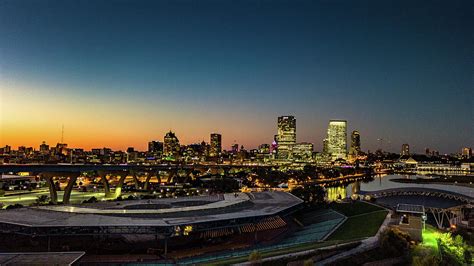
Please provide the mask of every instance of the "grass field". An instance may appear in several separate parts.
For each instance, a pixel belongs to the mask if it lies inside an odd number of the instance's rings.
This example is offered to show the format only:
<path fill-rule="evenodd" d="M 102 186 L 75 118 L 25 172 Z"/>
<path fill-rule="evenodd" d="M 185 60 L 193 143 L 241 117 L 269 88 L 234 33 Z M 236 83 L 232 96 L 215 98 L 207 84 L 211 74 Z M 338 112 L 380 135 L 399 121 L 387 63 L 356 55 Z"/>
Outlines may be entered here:
<path fill-rule="evenodd" d="M 348 240 L 374 236 L 383 222 L 388 212 L 384 210 L 374 212 L 350 217 L 326 240 Z"/>
<path fill-rule="evenodd" d="M 353 203 L 335 203 L 331 204 L 331 208 L 347 216 L 348 218 L 327 240 L 331 241 L 332 240 L 344 241 L 374 236 L 377 232 L 384 220 L 388 212 L 388 211 L 380 207 L 367 203 L 358 201 Z"/>
<path fill-rule="evenodd" d="M 440 236 L 440 231 L 435 228 L 429 225 L 427 225 L 422 234 L 423 240 L 422 245 L 428 247 L 432 248 L 436 251 L 438 251 L 438 247 L 437 238 L 441 237 Z"/>
<path fill-rule="evenodd" d="M 357 215 L 369 213 L 371 212 L 384 210 L 384 209 L 375 205 L 359 201 L 356 201 L 352 203 L 332 203 L 330 204 L 330 208 L 336 211 L 341 213 L 346 216 L 349 217 Z"/>

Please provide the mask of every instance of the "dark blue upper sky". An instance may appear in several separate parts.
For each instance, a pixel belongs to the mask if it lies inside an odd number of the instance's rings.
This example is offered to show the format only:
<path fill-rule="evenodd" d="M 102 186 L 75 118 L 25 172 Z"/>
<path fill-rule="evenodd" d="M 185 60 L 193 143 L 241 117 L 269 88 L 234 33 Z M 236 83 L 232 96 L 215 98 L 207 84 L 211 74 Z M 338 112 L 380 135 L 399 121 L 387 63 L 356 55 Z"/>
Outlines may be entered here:
<path fill-rule="evenodd" d="M 107 106 L 119 102 L 122 109 L 131 108 L 137 115 L 124 117 L 124 126 L 138 126 L 137 134 L 128 136 L 144 143 L 143 131 L 157 130 L 146 136 L 160 137 L 169 127 L 197 142 L 209 131 L 223 131 L 225 147 L 234 141 L 252 147 L 262 143 L 269 143 L 276 131 L 276 116 L 293 114 L 297 116 L 298 140 L 314 142 L 319 150 L 329 119 L 347 119 L 350 130 L 357 129 L 361 132 L 364 149 L 386 148 L 398 151 L 402 143 L 410 143 L 418 152 L 427 147 L 445 152 L 454 152 L 465 146 L 474 146 L 473 70 L 473 1 L 124 1 L 47 1 L 5 0 L 0 2 L 0 88 L 13 96 L 1 100 L 18 104 L 57 97 L 62 102 L 84 101 L 81 110 L 92 114 L 89 119 L 108 119 L 94 117 L 92 107 L 98 104 Z M 28 123 L 27 118 L 19 116 L 17 122 Z M 160 125 L 155 127 L 139 126 L 144 123 Z M 16 114 L 3 109 L 3 116 Z M 185 123 L 195 123 L 200 126 L 187 127 Z M 385 139 L 385 144 L 376 142 L 380 138 Z"/>

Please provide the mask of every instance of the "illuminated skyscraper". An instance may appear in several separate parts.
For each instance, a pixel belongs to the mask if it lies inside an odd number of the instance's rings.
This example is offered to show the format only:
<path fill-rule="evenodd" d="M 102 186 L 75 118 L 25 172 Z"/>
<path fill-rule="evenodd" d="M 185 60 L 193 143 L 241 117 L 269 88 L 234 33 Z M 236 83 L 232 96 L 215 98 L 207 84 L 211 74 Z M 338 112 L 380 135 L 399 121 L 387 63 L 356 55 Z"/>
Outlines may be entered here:
<path fill-rule="evenodd" d="M 402 156 L 409 156 L 410 154 L 410 149 L 409 144 L 402 144 L 401 155 Z"/>
<path fill-rule="evenodd" d="M 275 136 L 275 140 L 278 146 L 277 151 L 277 159 L 288 159 L 290 156 L 291 146 L 296 143 L 296 119 L 292 116 L 282 116 L 278 118 L 278 126 L 277 135 Z"/>
<path fill-rule="evenodd" d="M 349 153 L 350 157 L 355 158 L 360 154 L 361 148 L 360 137 L 360 133 L 356 130 L 354 130 L 351 135 L 351 145 Z"/>
<path fill-rule="evenodd" d="M 468 159 L 470 159 L 472 156 L 472 149 L 469 147 L 464 147 L 462 150 L 462 157 Z"/>
<path fill-rule="evenodd" d="M 221 134 L 213 133 L 210 136 L 210 149 L 209 156 L 212 157 L 217 157 L 222 151 L 222 139 Z"/>
<path fill-rule="evenodd" d="M 330 120 L 328 130 L 327 143 L 327 147 L 328 153 L 331 157 L 332 160 L 341 159 L 346 159 L 347 155 L 347 121 L 343 120 Z"/>
<path fill-rule="evenodd" d="M 169 131 L 165 136 L 164 139 L 163 152 L 163 156 L 177 158 L 179 155 L 180 150 L 180 146 L 179 141 L 174 132 Z"/>
<path fill-rule="evenodd" d="M 298 143 L 291 146 L 291 152 L 292 158 L 294 161 L 301 162 L 311 162 L 313 158 L 313 152 L 314 148 L 312 143 L 308 143 L 304 142 L 305 143 Z"/>

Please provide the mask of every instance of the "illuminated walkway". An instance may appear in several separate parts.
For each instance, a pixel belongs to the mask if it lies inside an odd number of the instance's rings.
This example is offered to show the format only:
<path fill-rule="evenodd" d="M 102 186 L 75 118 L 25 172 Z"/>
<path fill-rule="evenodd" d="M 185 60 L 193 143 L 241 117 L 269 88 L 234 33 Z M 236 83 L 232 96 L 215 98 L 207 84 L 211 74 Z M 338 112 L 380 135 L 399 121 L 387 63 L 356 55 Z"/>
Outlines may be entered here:
<path fill-rule="evenodd" d="M 48 196 L 50 195 L 49 191 L 43 191 L 37 192 L 25 193 L 14 195 L 8 195 L 0 198 L 0 203 L 6 206 L 14 204 L 20 204 L 26 206 L 35 203 L 39 196 L 44 195 Z M 100 200 L 105 197 L 103 192 L 83 192 L 73 191 L 71 195 L 71 203 L 78 204 L 85 200 L 90 199 L 88 198 L 94 197 Z M 58 191 L 58 197 L 62 199 L 64 191 Z"/>

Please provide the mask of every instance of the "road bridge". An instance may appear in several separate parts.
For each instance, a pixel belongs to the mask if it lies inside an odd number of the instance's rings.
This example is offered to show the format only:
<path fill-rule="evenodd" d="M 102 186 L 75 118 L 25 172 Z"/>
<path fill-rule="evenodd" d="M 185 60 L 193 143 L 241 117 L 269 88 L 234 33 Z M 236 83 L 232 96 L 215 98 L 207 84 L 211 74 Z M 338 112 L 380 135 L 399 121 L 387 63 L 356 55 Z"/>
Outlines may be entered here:
<path fill-rule="evenodd" d="M 116 198 L 121 196 L 123 186 L 127 177 L 132 177 L 135 185 L 135 189 L 143 189 L 148 190 L 150 187 L 150 181 L 154 176 L 160 183 L 164 177 L 171 183 L 188 181 L 193 176 L 196 171 L 200 174 L 210 173 L 211 174 L 222 174 L 227 175 L 232 169 L 247 168 L 265 168 L 269 169 L 274 166 L 261 165 L 227 164 L 170 164 L 148 165 L 105 165 L 83 164 L 72 164 L 68 165 L 56 164 L 34 164 L 22 165 L 17 164 L 13 165 L 0 165 L 0 173 L 7 174 L 14 174 L 22 172 L 27 172 L 34 176 L 46 181 L 50 194 L 50 201 L 55 204 L 59 201 L 57 194 L 58 188 L 57 179 L 67 179 L 67 182 L 62 202 L 69 205 L 72 190 L 78 178 L 82 176 L 87 176 L 86 173 L 95 177 L 99 177 L 103 185 L 106 198 Z M 112 188 L 110 182 L 113 177 L 118 180 L 114 190 Z M 144 185 L 140 181 L 140 177 L 145 177 Z"/>

